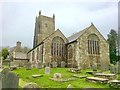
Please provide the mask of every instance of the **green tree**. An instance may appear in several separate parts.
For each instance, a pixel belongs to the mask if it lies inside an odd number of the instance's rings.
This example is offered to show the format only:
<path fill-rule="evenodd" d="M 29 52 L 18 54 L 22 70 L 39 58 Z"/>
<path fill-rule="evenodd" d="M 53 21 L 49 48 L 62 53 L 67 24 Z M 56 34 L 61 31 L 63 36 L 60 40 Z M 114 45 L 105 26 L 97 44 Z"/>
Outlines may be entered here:
<path fill-rule="evenodd" d="M 6 59 L 9 54 L 8 49 L 7 48 L 3 48 L 2 51 L 3 60 L 4 59 Z"/>
<path fill-rule="evenodd" d="M 115 64 L 116 61 L 117 63 L 118 58 L 117 60 L 118 56 L 117 58 L 117 39 L 118 41 L 117 37 L 118 39 L 118 35 L 116 31 L 115 30 L 111 29 L 110 33 L 108 35 L 108 39 L 107 40 L 109 44 L 109 48 L 110 56 L 110 62 L 114 64 Z"/>

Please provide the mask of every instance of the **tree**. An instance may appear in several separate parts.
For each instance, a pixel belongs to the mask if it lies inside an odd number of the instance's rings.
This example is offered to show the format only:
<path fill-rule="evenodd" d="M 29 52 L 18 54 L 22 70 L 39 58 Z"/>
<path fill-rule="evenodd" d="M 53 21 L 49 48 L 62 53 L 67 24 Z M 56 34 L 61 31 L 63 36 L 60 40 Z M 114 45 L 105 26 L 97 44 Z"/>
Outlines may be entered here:
<path fill-rule="evenodd" d="M 110 62 L 114 64 L 118 61 L 117 57 L 118 59 L 117 52 L 117 48 L 118 36 L 117 32 L 115 30 L 111 29 L 110 33 L 108 35 L 108 39 L 107 40 L 109 44 L 109 48 L 110 56 Z"/>
<path fill-rule="evenodd" d="M 8 49 L 7 48 L 3 48 L 2 51 L 3 60 L 4 59 L 6 59 L 9 54 Z"/>

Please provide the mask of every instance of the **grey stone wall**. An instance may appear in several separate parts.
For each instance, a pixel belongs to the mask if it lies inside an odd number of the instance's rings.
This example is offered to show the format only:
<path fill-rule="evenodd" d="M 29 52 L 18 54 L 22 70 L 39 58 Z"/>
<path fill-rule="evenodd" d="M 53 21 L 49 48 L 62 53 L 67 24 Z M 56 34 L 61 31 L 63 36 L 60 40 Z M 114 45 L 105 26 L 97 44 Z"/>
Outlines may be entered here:
<path fill-rule="evenodd" d="M 76 59 L 77 59 L 79 63 L 78 67 L 82 67 L 83 69 L 85 68 L 89 68 L 90 66 L 90 62 L 97 62 L 97 59 L 100 60 L 101 69 L 108 69 L 109 67 L 110 60 L 109 59 L 109 51 L 108 44 L 104 38 L 95 27 L 96 26 L 92 25 L 88 28 L 89 29 L 85 31 L 87 32 L 83 32 L 85 33 L 81 35 L 77 40 L 78 43 L 76 52 L 80 53 L 78 54 L 80 55 L 76 55 Z M 100 48 L 100 55 L 89 55 L 88 52 L 88 36 L 91 34 L 95 34 L 99 37 L 100 41 L 100 46 L 99 44 Z"/>

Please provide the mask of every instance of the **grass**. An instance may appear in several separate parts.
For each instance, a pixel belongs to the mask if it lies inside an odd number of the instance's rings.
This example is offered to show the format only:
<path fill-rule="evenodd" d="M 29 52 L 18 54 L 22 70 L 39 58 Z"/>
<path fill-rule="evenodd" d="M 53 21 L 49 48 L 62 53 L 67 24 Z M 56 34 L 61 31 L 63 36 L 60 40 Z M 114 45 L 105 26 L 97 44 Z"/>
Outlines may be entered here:
<path fill-rule="evenodd" d="M 49 75 L 44 74 L 44 69 L 40 69 L 34 68 L 30 70 L 26 70 L 25 68 L 23 68 L 15 70 L 12 72 L 16 72 L 14 73 L 19 74 L 20 80 L 19 84 L 21 88 L 22 87 L 28 82 L 32 82 L 36 83 L 42 88 L 68 88 L 66 87 L 70 84 L 75 88 L 108 88 L 110 87 L 106 84 L 96 83 L 89 82 L 85 80 L 87 79 L 78 79 L 74 81 L 62 82 L 56 82 L 49 79 L 50 78 L 52 78 L 54 73 L 60 73 L 62 74 L 62 78 L 71 78 L 74 73 L 68 72 L 67 73 L 67 68 L 51 68 L 50 73 Z M 33 74 L 43 74 L 43 77 L 35 78 L 32 77 Z M 78 74 L 83 75 L 91 76 L 92 75 L 86 74 L 86 70 L 82 70 L 81 73 Z"/>

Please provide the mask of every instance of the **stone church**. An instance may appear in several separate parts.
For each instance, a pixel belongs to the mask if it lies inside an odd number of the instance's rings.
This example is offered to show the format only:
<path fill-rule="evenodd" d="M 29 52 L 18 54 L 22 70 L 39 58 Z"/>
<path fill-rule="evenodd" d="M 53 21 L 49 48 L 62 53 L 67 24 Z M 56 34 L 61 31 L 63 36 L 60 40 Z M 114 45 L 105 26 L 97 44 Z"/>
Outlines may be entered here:
<path fill-rule="evenodd" d="M 39 62 L 43 64 L 43 68 L 45 66 L 49 66 L 52 62 L 56 61 L 57 63 L 57 67 L 60 67 L 61 62 L 63 61 L 66 63 L 66 67 L 75 68 L 79 68 L 84 69 L 92 67 L 95 63 L 96 64 L 98 68 L 104 69 L 108 69 L 109 67 L 110 62 L 109 59 L 109 46 L 106 40 L 105 39 L 97 29 L 93 23 L 91 23 L 91 25 L 82 30 L 67 38 L 65 36 L 59 29 L 55 30 L 55 15 L 52 16 L 54 17 L 50 17 L 42 15 L 41 16 L 41 12 L 39 12 L 39 16 L 36 17 L 35 28 L 34 33 L 34 37 L 33 48 L 27 53 L 28 59 L 29 57 L 29 62 L 31 62 L 34 67 L 38 67 L 37 66 Z"/>

